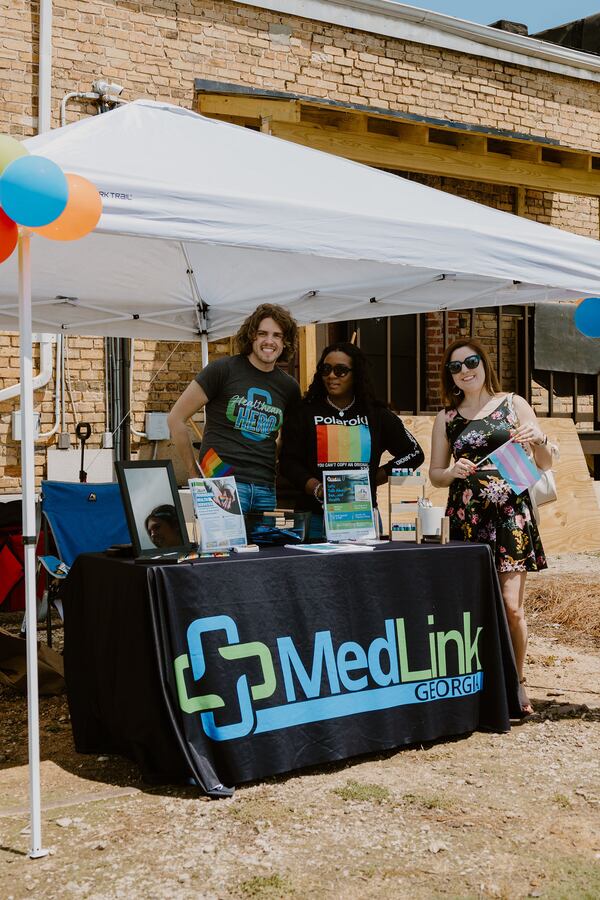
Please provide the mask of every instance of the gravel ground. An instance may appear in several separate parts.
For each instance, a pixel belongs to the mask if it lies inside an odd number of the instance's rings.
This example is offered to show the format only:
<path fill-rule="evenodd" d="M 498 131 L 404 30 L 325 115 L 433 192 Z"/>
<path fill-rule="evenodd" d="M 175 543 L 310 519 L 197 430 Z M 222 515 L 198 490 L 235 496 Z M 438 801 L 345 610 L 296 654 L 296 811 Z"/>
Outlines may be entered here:
<path fill-rule="evenodd" d="M 597 898 L 600 891 L 600 648 L 578 633 L 567 633 L 539 615 L 533 622 L 528 658 L 528 685 L 537 714 L 504 736 L 483 733 L 316 769 L 239 788 L 232 800 L 208 802 L 188 790 L 144 786 L 132 764 L 117 757 L 80 756 L 73 749 L 65 697 L 41 699 L 43 814 L 44 844 L 52 851 L 44 860 L 28 860 L 26 707 L 23 698 L 0 687 L 0 897 L 179 898 L 299 897 L 366 898 L 500 897 Z M 600 586 L 600 555 L 569 553 L 551 561 L 551 571 L 532 578 L 545 579 L 567 575 Z"/>

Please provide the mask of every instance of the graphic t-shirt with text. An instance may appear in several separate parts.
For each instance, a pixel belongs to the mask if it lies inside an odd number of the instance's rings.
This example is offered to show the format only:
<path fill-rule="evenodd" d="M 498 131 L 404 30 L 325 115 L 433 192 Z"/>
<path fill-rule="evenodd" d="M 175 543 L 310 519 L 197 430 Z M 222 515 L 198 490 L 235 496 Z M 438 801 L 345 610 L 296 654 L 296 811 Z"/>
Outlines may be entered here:
<path fill-rule="evenodd" d="M 299 397 L 299 386 L 293 378 L 276 367 L 272 372 L 264 372 L 251 364 L 247 357 L 237 355 L 214 361 L 199 373 L 195 379 L 207 395 L 206 424 L 200 450 L 200 462 L 208 478 L 231 473 L 241 482 L 253 482 L 272 485 L 275 479 L 275 445 L 277 434 L 282 424 L 284 410 L 289 403 Z"/>

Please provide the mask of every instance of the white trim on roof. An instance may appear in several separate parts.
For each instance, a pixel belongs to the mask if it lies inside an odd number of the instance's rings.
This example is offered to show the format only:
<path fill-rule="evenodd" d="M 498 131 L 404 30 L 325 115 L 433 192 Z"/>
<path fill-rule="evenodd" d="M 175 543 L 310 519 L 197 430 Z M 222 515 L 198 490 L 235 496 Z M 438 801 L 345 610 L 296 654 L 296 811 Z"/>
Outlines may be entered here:
<path fill-rule="evenodd" d="M 515 65 L 539 69 L 580 79 L 600 81 L 600 56 L 559 46 L 530 37 L 514 34 L 390 0 L 348 0 L 341 2 L 334 0 L 246 0 L 244 5 L 288 14 L 371 33 L 451 50 Z"/>

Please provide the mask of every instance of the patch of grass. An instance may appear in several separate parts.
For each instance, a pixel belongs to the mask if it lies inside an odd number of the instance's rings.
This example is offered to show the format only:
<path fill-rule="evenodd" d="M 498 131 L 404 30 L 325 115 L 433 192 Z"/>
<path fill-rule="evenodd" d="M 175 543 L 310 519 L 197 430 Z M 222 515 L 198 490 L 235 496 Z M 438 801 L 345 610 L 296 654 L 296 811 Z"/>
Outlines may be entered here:
<path fill-rule="evenodd" d="M 268 898 L 277 898 L 285 896 L 289 896 L 294 893 L 293 889 L 288 879 L 276 874 L 268 876 L 255 876 L 243 882 L 239 885 L 239 890 L 245 897 Z"/>
<path fill-rule="evenodd" d="M 572 808 L 571 802 L 567 796 L 558 792 L 552 799 L 554 803 L 564 809 L 568 809 Z"/>
<path fill-rule="evenodd" d="M 388 789 L 380 785 L 369 783 L 362 783 L 350 780 L 345 786 L 333 789 L 333 793 L 345 801 L 368 802 L 380 804 L 390 799 L 391 795 Z"/>
<path fill-rule="evenodd" d="M 228 816 L 240 823 L 246 825 L 251 825 L 261 818 L 260 813 L 253 809 L 252 804 L 233 804 L 228 811 Z"/>
<path fill-rule="evenodd" d="M 553 859 L 545 873 L 545 885 L 542 893 L 545 900 L 589 900 L 596 900 L 600 895 L 600 862 L 594 862 L 588 859 L 575 857 L 563 858 L 558 857 Z"/>
<path fill-rule="evenodd" d="M 254 799 L 250 801 L 234 801 L 228 808 L 227 815 L 242 825 L 267 825 L 282 826 L 290 822 L 297 823 L 306 819 L 304 814 L 287 805 L 278 803 L 270 800 Z"/>
<path fill-rule="evenodd" d="M 598 591 L 598 579 L 573 576 L 556 576 L 546 576 L 543 581 L 534 581 L 528 587 L 526 599 L 528 611 L 537 614 L 547 623 L 556 623 L 596 641 L 600 641 L 600 591 Z"/>
<path fill-rule="evenodd" d="M 409 806 L 419 807 L 430 810 L 436 809 L 445 810 L 449 810 L 453 808 L 453 801 L 442 795 L 437 794 L 425 795 L 419 795 L 408 793 L 403 796 L 402 803 Z"/>

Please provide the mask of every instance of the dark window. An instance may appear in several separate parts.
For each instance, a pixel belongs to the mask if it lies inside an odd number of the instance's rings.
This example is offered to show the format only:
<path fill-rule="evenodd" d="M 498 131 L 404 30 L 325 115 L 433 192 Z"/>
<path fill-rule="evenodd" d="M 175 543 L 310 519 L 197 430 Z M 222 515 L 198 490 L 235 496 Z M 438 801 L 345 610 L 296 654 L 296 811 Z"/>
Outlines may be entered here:
<path fill-rule="evenodd" d="M 416 412 L 417 344 L 417 317 L 413 315 L 390 317 L 391 339 L 391 407 L 398 412 Z"/>
<path fill-rule="evenodd" d="M 378 397 L 390 404 L 396 412 L 415 412 L 417 407 L 416 373 L 417 351 L 416 343 L 417 327 L 417 317 L 413 315 L 358 320 L 357 324 L 360 346 L 369 360 L 376 390 Z"/>

